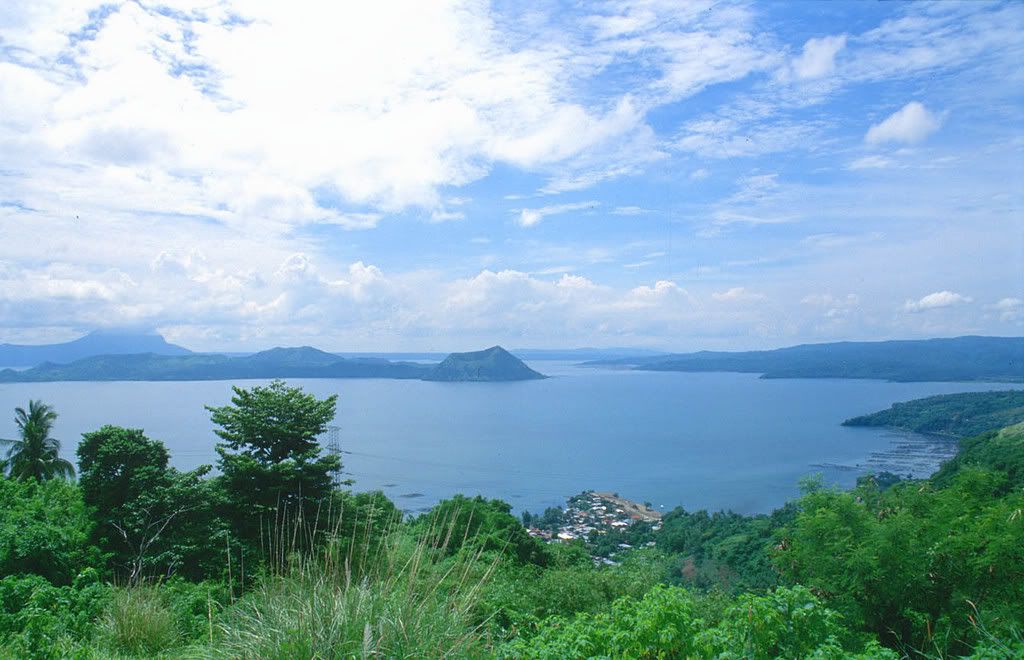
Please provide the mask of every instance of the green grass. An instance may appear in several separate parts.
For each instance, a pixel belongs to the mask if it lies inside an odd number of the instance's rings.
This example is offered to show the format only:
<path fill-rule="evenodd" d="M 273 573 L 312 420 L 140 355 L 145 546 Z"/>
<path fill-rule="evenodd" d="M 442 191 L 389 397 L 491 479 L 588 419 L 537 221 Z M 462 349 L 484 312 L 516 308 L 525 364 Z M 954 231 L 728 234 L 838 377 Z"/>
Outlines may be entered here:
<path fill-rule="evenodd" d="M 406 536 L 398 534 L 369 561 L 360 575 L 353 574 L 351 557 L 338 558 L 328 553 L 309 560 L 297 560 L 281 575 L 267 577 L 215 622 L 214 644 L 201 654 L 212 658 L 339 658 L 364 657 L 413 658 L 465 657 L 483 654 L 482 637 L 471 615 L 481 585 L 491 572 L 478 556 L 464 556 L 446 560 L 426 543 L 414 543 Z"/>
<path fill-rule="evenodd" d="M 117 590 L 99 624 L 97 632 L 97 640 L 100 646 L 118 655 L 131 656 L 153 656 L 177 646 L 182 637 L 173 612 L 169 609 L 158 591 L 158 587 L 139 586 Z"/>

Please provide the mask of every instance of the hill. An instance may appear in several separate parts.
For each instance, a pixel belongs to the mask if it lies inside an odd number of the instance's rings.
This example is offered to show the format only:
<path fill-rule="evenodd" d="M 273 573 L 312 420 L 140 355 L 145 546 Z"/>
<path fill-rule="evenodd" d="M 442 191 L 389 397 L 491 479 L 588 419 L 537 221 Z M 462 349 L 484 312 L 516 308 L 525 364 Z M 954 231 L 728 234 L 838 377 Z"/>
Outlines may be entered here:
<path fill-rule="evenodd" d="M 939 487 L 947 487 L 966 466 L 979 467 L 1006 473 L 1007 477 L 1006 489 L 1015 489 L 1024 484 L 1024 423 L 996 430 L 992 430 L 960 441 L 960 449 L 957 456 L 943 464 L 930 480 Z"/>
<path fill-rule="evenodd" d="M 710 372 L 714 371 L 758 373 L 764 378 L 831 378 L 876 379 L 903 382 L 936 381 L 969 381 L 1024 382 L 1024 337 L 983 337 L 970 336 L 946 339 L 906 340 L 875 342 L 846 342 L 803 345 L 767 351 L 737 352 L 703 352 L 587 362 L 583 365 L 657 371 Z"/>
<path fill-rule="evenodd" d="M 1024 422 L 1024 390 L 1012 390 L 939 395 L 895 404 L 889 409 L 843 421 L 844 426 L 888 427 L 923 433 L 956 437 L 974 436 L 989 431 Z"/>
<path fill-rule="evenodd" d="M 57 344 L 37 345 L 0 344 L 0 365 L 7 367 L 31 367 L 47 362 L 62 364 L 70 363 L 81 359 L 101 355 L 150 354 L 179 356 L 192 354 L 188 349 L 169 343 L 159 334 L 111 330 L 93 332 L 72 341 Z"/>
<path fill-rule="evenodd" d="M 0 371 L 0 382 L 105 381 L 171 381 L 293 378 L 376 378 L 454 381 L 505 381 L 544 378 L 516 358 L 499 348 L 473 353 L 452 354 L 439 365 L 394 361 L 376 358 L 348 359 L 310 347 L 276 348 L 247 356 L 237 357 L 211 354 L 159 355 L 151 353 L 128 355 L 105 355 L 88 357 L 68 364 L 47 363 L 22 371 L 7 369 Z"/>
<path fill-rule="evenodd" d="M 500 346 L 495 346 L 482 351 L 452 354 L 425 375 L 424 380 L 452 382 L 461 381 L 512 381 L 542 379 L 546 377 L 535 371 Z"/>

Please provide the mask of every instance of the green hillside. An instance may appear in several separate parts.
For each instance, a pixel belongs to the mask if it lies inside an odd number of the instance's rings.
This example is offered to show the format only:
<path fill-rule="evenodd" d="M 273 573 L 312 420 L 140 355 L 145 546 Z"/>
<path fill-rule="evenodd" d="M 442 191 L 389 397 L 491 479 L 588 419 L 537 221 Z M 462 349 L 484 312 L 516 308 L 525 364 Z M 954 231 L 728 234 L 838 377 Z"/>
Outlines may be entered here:
<path fill-rule="evenodd" d="M 589 362 L 585 365 L 659 371 L 757 373 L 766 378 L 831 378 L 876 379 L 903 382 L 926 381 L 975 381 L 1024 382 L 1024 337 L 972 337 L 944 339 L 908 340 L 873 342 L 846 342 L 804 345 L 766 351 L 736 352 L 703 352 Z"/>
<path fill-rule="evenodd" d="M 849 419 L 842 423 L 847 426 L 887 427 L 923 433 L 956 437 L 974 436 L 984 432 L 1024 422 L 1024 390 L 1010 390 L 942 395 L 893 404 L 890 409 Z"/>

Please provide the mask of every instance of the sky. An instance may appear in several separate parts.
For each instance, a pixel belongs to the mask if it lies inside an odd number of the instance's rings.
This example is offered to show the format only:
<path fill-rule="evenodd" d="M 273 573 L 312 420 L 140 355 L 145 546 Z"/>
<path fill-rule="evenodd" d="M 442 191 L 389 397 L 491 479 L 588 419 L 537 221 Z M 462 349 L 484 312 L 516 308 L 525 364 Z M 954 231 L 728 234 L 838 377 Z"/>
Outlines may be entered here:
<path fill-rule="evenodd" d="M 1020 336 L 1024 325 L 1024 3 L 539 1 L 445 2 L 6 0 L 0 6 L 0 343 L 60 342 L 98 328 L 148 328 L 195 350 L 254 350 L 283 344 L 347 351 L 472 350 L 498 343 L 510 347 L 634 346 L 670 350 L 765 348 L 812 342 L 985 334 Z"/>

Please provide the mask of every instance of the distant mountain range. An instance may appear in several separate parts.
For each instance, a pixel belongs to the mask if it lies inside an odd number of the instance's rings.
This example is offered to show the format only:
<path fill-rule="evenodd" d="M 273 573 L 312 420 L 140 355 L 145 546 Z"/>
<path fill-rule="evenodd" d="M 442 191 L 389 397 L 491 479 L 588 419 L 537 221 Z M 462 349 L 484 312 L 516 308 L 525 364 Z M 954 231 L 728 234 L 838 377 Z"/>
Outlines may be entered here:
<path fill-rule="evenodd" d="M 151 353 L 157 355 L 169 355 L 178 356 L 192 354 L 188 349 L 166 342 L 160 334 L 123 331 L 94 331 L 80 338 L 64 343 L 44 345 L 30 345 L 0 344 L 0 367 L 31 367 L 47 362 L 65 364 L 89 357 L 101 355 L 117 355 Z"/>
<path fill-rule="evenodd" d="M 759 373 L 764 378 L 830 378 L 875 379 L 906 382 L 935 381 L 971 381 L 1024 382 L 1024 337 L 986 337 L 969 336 L 947 339 L 907 340 L 872 342 L 849 342 L 803 345 L 767 351 L 735 352 L 704 352 L 625 358 L 585 362 L 584 366 L 616 367 L 625 369 L 658 371 Z"/>
<path fill-rule="evenodd" d="M 766 351 L 659 354 L 643 349 L 517 349 L 511 353 L 497 346 L 483 351 L 447 355 L 432 353 L 360 353 L 333 354 L 309 347 L 277 348 L 253 354 L 202 354 L 166 342 L 160 335 L 107 331 L 91 333 L 72 342 L 40 346 L 0 345 L 0 367 L 35 367 L 30 369 L 0 371 L 0 382 L 79 380 L 199 380 L 284 377 L 333 378 L 399 378 L 444 381 L 498 381 L 534 379 L 544 377 L 524 364 L 521 360 L 587 360 L 583 366 L 639 370 L 700 372 L 717 371 L 756 373 L 765 378 L 831 378 L 878 379 L 894 381 L 979 381 L 1024 382 L 1024 337 L 965 337 L 942 339 L 812 344 Z M 410 360 L 439 360 L 440 364 L 426 364 Z"/>
<path fill-rule="evenodd" d="M 499 346 L 484 351 L 452 354 L 439 364 L 427 364 L 393 361 L 377 358 L 348 359 L 310 347 L 277 348 L 242 357 L 207 354 L 161 355 L 154 353 L 92 356 L 66 364 L 45 363 L 33 368 L 19 371 L 11 369 L 0 370 L 0 382 L 101 381 L 170 381 L 287 378 L 369 378 L 414 379 L 444 381 L 513 381 L 545 378 Z"/>

